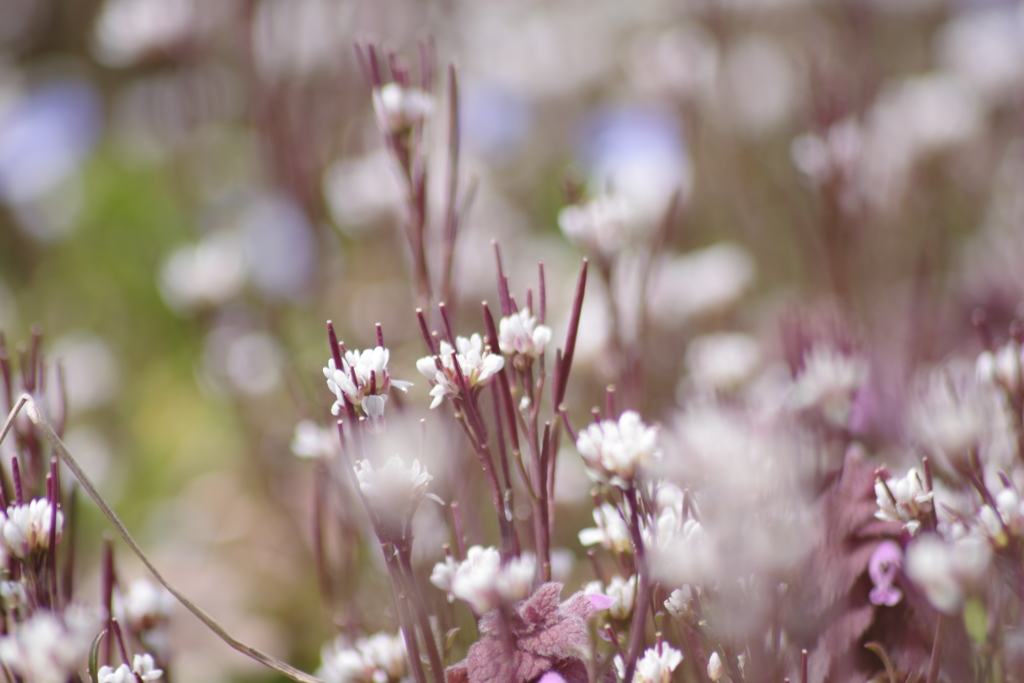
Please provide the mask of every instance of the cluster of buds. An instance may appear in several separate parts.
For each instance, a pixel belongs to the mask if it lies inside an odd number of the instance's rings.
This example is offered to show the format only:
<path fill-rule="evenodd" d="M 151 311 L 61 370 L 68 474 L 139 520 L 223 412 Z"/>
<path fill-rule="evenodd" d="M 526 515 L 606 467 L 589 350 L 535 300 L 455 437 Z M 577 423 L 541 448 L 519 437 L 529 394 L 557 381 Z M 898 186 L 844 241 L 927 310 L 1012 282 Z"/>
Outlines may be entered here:
<path fill-rule="evenodd" d="M 364 351 L 346 351 L 341 358 L 341 368 L 337 367 L 335 360 L 331 358 L 323 369 L 328 387 L 337 399 L 332 408 L 332 414 L 339 415 L 350 405 L 369 420 L 372 431 L 380 431 L 383 423 L 383 415 L 388 393 L 392 386 L 404 392 L 411 386 L 411 382 L 391 379 L 387 366 L 389 355 L 389 350 L 380 345 Z"/>
<path fill-rule="evenodd" d="M 417 361 L 417 370 L 431 381 L 432 387 L 430 394 L 433 398 L 430 409 L 438 407 L 445 397 L 454 398 L 460 395 L 460 374 L 470 392 L 488 384 L 504 366 L 504 358 L 499 354 L 492 353 L 491 348 L 484 344 L 482 337 L 478 334 L 473 334 L 470 338 L 456 337 L 454 349 L 447 341 L 441 341 L 439 355 L 423 357 Z"/>
<path fill-rule="evenodd" d="M 875 484 L 875 492 L 879 509 L 874 515 L 878 520 L 902 522 L 911 535 L 916 533 L 925 519 L 933 510 L 933 492 L 927 489 L 917 469 L 912 467 L 904 477 L 884 479 L 879 477 Z"/>
<path fill-rule="evenodd" d="M 391 82 L 374 89 L 372 96 L 373 105 L 380 128 L 387 135 L 403 135 L 423 123 L 433 110 L 435 102 L 430 94 L 417 88 L 405 87 L 395 82 Z"/>
<path fill-rule="evenodd" d="M 465 561 L 457 562 L 450 557 L 444 562 L 435 565 L 430 578 L 432 584 L 467 603 L 477 615 L 481 615 L 503 604 L 509 604 L 525 598 L 531 594 L 536 574 L 536 557 L 531 553 L 524 553 L 520 556 L 510 558 L 503 565 L 499 551 L 493 547 L 474 546 L 468 549 Z"/>
<path fill-rule="evenodd" d="M 633 480 L 638 470 L 660 459 L 661 453 L 657 446 L 658 428 L 645 425 L 636 411 L 625 411 L 617 421 L 607 420 L 589 426 L 578 434 L 576 446 L 593 476 L 599 480 L 625 490 L 632 487 Z"/>
<path fill-rule="evenodd" d="M 1006 487 L 994 495 L 995 508 L 988 504 L 982 506 L 978 512 L 978 519 L 981 532 L 988 537 L 995 548 L 1006 548 L 1012 540 L 1024 537 L 1024 503 L 1015 489 L 1011 487 Z"/>
<path fill-rule="evenodd" d="M 33 500 L 27 504 L 9 506 L 5 515 L 0 515 L 0 527 L 4 546 L 11 555 L 23 560 L 36 553 L 44 552 L 50 548 L 50 537 L 55 524 L 55 542 L 60 542 L 64 519 L 63 513 L 59 510 L 55 510 L 51 502 L 44 498 Z"/>

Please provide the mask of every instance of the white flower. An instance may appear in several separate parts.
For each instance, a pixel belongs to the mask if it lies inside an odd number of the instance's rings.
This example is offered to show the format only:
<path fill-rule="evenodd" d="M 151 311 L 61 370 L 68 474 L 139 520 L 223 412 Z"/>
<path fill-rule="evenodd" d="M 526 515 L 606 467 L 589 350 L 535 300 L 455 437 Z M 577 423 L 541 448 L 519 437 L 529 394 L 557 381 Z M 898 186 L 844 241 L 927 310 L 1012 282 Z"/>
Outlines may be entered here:
<path fill-rule="evenodd" d="M 64 611 L 63 618 L 49 611 L 38 610 L 28 620 L 16 625 L 14 632 L 0 638 L 0 660 L 25 680 L 34 683 L 64 683 L 79 670 L 88 653 L 90 645 L 100 626 L 93 613 L 77 605 L 71 605 Z"/>
<path fill-rule="evenodd" d="M 3 581 L 0 585 L 0 599 L 2 599 L 4 610 L 8 612 L 13 612 L 19 608 L 27 607 L 28 601 L 24 585 L 19 581 Z"/>
<path fill-rule="evenodd" d="M 550 327 L 536 324 L 536 318 L 530 315 L 530 310 L 527 308 L 501 319 L 499 325 L 499 347 L 502 353 L 509 356 L 519 354 L 536 358 L 542 355 L 552 336 L 552 331 Z"/>
<path fill-rule="evenodd" d="M 9 552 L 19 558 L 24 559 L 34 552 L 48 549 L 50 542 L 51 521 L 53 517 L 53 509 L 49 500 L 40 498 L 23 505 L 14 505 L 8 508 L 3 523 L 3 542 Z M 60 542 L 64 517 L 59 509 L 56 513 L 56 530 L 55 541 Z"/>
<path fill-rule="evenodd" d="M 597 528 L 582 529 L 578 534 L 581 545 L 588 546 L 597 544 L 616 553 L 633 553 L 633 547 L 628 527 L 622 516 L 614 506 L 607 502 L 594 510 L 593 515 Z"/>
<path fill-rule="evenodd" d="M 291 450 L 294 455 L 305 458 L 315 458 L 320 457 L 329 458 L 335 456 L 339 449 L 339 438 L 336 431 L 328 428 L 322 428 L 311 420 L 302 420 L 296 426 L 291 446 Z"/>
<path fill-rule="evenodd" d="M 455 350 L 447 341 L 441 341 L 439 355 L 421 358 L 417 363 L 417 369 L 433 383 L 430 394 L 434 397 L 430 407 L 432 409 L 440 405 L 445 396 L 456 397 L 460 393 L 456 369 L 453 359 L 453 354 L 470 390 L 486 385 L 504 366 L 504 360 L 501 355 L 492 353 L 489 346 L 485 346 L 480 334 L 473 334 L 470 338 L 456 337 L 456 346 Z M 438 359 L 442 369 L 438 370 Z"/>
<path fill-rule="evenodd" d="M 748 335 L 736 333 L 719 333 L 699 337 L 692 340 L 687 348 L 685 359 L 690 379 L 697 390 L 706 393 L 735 390 L 751 377 L 761 361 L 761 355 L 758 343 Z"/>
<path fill-rule="evenodd" d="M 794 383 L 790 399 L 792 407 L 798 410 L 817 408 L 830 423 L 839 427 L 847 426 L 854 397 L 867 378 L 868 366 L 864 359 L 844 354 L 827 346 L 815 346 L 804 357 L 804 366 Z"/>
<path fill-rule="evenodd" d="M 100 668 L 98 672 L 98 683 L 130 683 L 135 680 L 134 674 L 127 664 L 122 664 L 115 669 L 105 665 Z"/>
<path fill-rule="evenodd" d="M 682 660 L 683 656 L 681 652 L 663 642 L 647 650 L 637 663 L 632 683 L 669 683 L 672 677 L 672 673 Z M 615 664 L 620 679 L 625 677 L 625 663 L 620 655 L 616 655 Z"/>
<path fill-rule="evenodd" d="M 323 369 L 329 388 L 337 399 L 332 408 L 332 414 L 339 415 L 345 408 L 345 399 L 369 419 L 371 428 L 379 430 L 382 424 L 384 408 L 388 392 L 392 386 L 404 392 L 413 384 L 406 381 L 392 380 L 387 370 L 389 350 L 384 347 L 379 346 L 365 351 L 347 351 L 342 358 L 342 368 L 336 368 L 333 357 Z"/>
<path fill-rule="evenodd" d="M 971 374 L 969 368 L 953 361 L 931 373 L 919 385 L 910 412 L 910 429 L 919 442 L 934 449 L 948 458 L 964 459 L 971 448 L 977 446 L 988 432 L 995 432 L 990 427 L 990 417 L 997 412 L 997 404 Z"/>
<path fill-rule="evenodd" d="M 359 460 L 354 468 L 360 489 L 373 509 L 397 520 L 402 525 L 426 494 L 427 485 L 433 478 L 417 459 L 409 466 L 397 455 L 391 457 L 380 470 L 375 470 L 368 460 Z"/>
<path fill-rule="evenodd" d="M 137 675 L 144 681 L 151 681 L 159 679 L 162 676 L 163 670 L 155 668 L 155 663 L 153 657 L 149 654 L 135 654 L 133 659 L 132 672 Z"/>
<path fill-rule="evenodd" d="M 175 601 L 173 594 L 143 577 L 132 582 L 127 593 L 123 598 L 123 608 L 126 620 L 134 628 L 141 631 L 147 631 L 165 623 L 170 617 Z"/>
<path fill-rule="evenodd" d="M 691 608 L 691 604 L 694 598 L 694 590 L 688 585 L 684 585 L 682 588 L 673 590 L 669 597 L 664 604 L 667 611 L 674 617 L 678 619 L 683 617 Z"/>
<path fill-rule="evenodd" d="M 559 225 L 563 233 L 569 240 L 583 249 L 609 259 L 629 244 L 638 233 L 637 226 L 640 222 L 636 218 L 633 208 L 625 198 L 620 196 L 605 195 L 596 198 L 585 204 L 567 206 L 560 211 L 558 218 Z"/>
<path fill-rule="evenodd" d="M 645 466 L 660 458 L 661 454 L 656 446 L 658 430 L 643 423 L 636 411 L 625 411 L 617 421 L 605 420 L 598 424 L 592 424 L 580 432 L 576 443 L 577 449 L 592 472 L 600 479 L 624 489 L 629 487 L 638 468 Z"/>
<path fill-rule="evenodd" d="M 372 97 L 374 107 L 380 127 L 387 134 L 403 133 L 422 121 L 432 112 L 434 104 L 433 97 L 420 89 L 403 87 L 397 83 L 392 82 L 374 90 Z"/>
<path fill-rule="evenodd" d="M 960 609 L 967 592 L 987 571 L 992 554 L 991 548 L 986 540 L 974 534 L 970 534 L 948 543 L 933 535 L 926 535 L 918 539 L 908 547 L 905 566 L 908 577 L 924 590 L 933 607 L 947 613 L 955 613 Z"/>
<path fill-rule="evenodd" d="M 361 638 L 356 641 L 354 647 L 348 647 L 348 642 L 342 637 L 324 646 L 322 653 L 322 664 L 316 675 L 328 683 L 396 683 L 404 678 L 407 667 L 405 643 L 401 632 L 394 635 L 381 632 L 366 638 Z"/>
<path fill-rule="evenodd" d="M 467 602 L 476 614 L 481 615 L 504 602 L 513 602 L 525 598 L 531 593 L 536 572 L 536 557 L 531 553 L 524 553 L 518 557 L 512 558 L 502 567 L 500 553 L 493 547 L 472 546 L 467 552 L 466 559 L 460 564 L 448 557 L 444 563 L 436 563 L 430 579 L 434 585 Z"/>
<path fill-rule="evenodd" d="M 613 600 L 608 612 L 613 619 L 626 620 L 632 612 L 635 603 L 637 584 L 637 575 L 633 574 L 629 579 L 623 579 L 620 575 L 613 576 L 607 586 L 603 586 L 598 580 L 585 585 L 584 592 L 588 594 L 599 594 L 607 596 Z"/>
<path fill-rule="evenodd" d="M 902 522 L 911 534 L 916 533 L 924 516 L 932 510 L 934 492 L 925 491 L 923 482 L 916 468 L 911 468 L 904 477 L 888 479 L 884 484 L 876 480 L 875 487 L 876 498 L 879 509 L 874 516 L 881 520 Z"/>
<path fill-rule="evenodd" d="M 724 674 L 724 666 L 717 651 L 712 653 L 707 666 L 707 676 L 713 681 L 717 681 L 721 679 Z"/>

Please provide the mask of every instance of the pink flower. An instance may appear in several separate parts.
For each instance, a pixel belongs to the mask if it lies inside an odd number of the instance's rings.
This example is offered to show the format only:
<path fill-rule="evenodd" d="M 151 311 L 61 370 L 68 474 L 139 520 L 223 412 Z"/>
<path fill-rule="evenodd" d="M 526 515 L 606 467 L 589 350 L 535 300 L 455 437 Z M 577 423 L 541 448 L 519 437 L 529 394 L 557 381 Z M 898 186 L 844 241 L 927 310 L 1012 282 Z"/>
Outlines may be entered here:
<path fill-rule="evenodd" d="M 597 610 L 607 608 L 610 602 L 607 596 L 577 593 L 564 602 L 558 602 L 562 584 L 552 582 L 543 585 L 531 597 L 515 606 L 505 621 L 499 610 L 493 610 L 482 617 L 479 625 L 481 637 L 470 649 L 466 659 L 446 669 L 446 683 L 526 683 L 540 678 L 546 683 L 586 683 L 588 679 L 586 660 L 591 653 L 586 620 Z M 614 675 L 610 671 L 604 683 L 614 683 Z"/>
<path fill-rule="evenodd" d="M 869 599 L 873 604 L 892 606 L 897 604 L 902 597 L 902 592 L 892 585 L 901 569 L 903 556 L 900 546 L 891 540 L 885 540 L 877 547 L 869 561 L 868 571 L 874 585 L 869 594 Z"/>

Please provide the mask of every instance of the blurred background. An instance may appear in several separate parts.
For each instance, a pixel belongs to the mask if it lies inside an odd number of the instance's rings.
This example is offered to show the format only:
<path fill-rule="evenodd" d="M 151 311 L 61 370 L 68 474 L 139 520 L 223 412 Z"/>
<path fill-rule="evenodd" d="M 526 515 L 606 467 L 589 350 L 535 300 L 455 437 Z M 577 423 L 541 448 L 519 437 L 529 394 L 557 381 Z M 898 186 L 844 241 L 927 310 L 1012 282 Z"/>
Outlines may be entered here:
<path fill-rule="evenodd" d="M 686 374 L 681 343 L 708 331 L 735 330 L 758 336 L 769 356 L 784 357 L 777 321 L 792 308 L 851 312 L 862 344 L 883 352 L 897 394 L 915 367 L 959 347 L 976 348 L 968 314 L 981 305 L 1001 331 L 1024 296 L 1024 99 L 1024 11 L 1018 2 L 995 0 L 442 0 L 431 2 L 314 0 L 0 0 L 0 326 L 12 346 L 28 340 L 32 324 L 41 325 L 47 355 L 64 363 L 71 411 L 66 441 L 168 577 L 242 639 L 311 671 L 334 628 L 319 602 L 311 543 L 311 468 L 289 450 L 295 424 L 306 417 L 327 424 L 332 400 L 319 372 L 328 357 L 323 321 L 332 318 L 350 349 L 372 346 L 377 321 L 392 352 L 391 376 L 418 382 L 407 401 L 425 409 L 427 386 L 413 364 L 425 351 L 414 319 L 400 180 L 387 156 L 352 41 L 376 38 L 415 64 L 420 39 L 433 38 L 437 57 L 434 122 L 428 129 L 434 151 L 433 229 L 443 208 L 444 69 L 454 61 L 460 77 L 464 179 L 475 177 L 479 189 L 455 251 L 460 334 L 483 330 L 475 315 L 481 299 L 496 300 L 490 240 L 501 241 L 513 288 L 535 282 L 537 258 L 545 259 L 555 339 L 562 337 L 580 252 L 558 230 L 566 185 L 627 193 L 637 211 L 655 223 L 678 188 L 683 200 L 648 296 L 651 332 L 643 341 L 647 393 L 637 400 L 649 420 L 664 419 Z M 269 681 L 272 677 L 230 651 L 180 610 L 172 639 L 180 681 Z M 609 297 L 623 297 L 592 277 L 570 403 L 584 415 L 608 381 Z M 81 599 L 89 599 L 103 521 L 83 505 Z M 574 532 L 588 520 L 586 485 L 565 498 L 583 502 L 560 543 L 581 554 Z M 387 608 L 387 589 L 360 599 L 370 614 Z M 355 558 L 351 587 L 359 584 L 372 562 Z M 122 572 L 142 575 L 122 551 Z"/>

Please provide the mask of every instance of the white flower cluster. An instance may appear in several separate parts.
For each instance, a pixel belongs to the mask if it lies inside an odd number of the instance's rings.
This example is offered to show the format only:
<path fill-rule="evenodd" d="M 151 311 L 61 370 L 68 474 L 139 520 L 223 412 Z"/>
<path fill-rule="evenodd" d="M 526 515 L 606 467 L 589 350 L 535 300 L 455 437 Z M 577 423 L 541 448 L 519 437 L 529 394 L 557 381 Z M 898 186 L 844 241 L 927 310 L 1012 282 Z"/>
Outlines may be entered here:
<path fill-rule="evenodd" d="M 339 638 L 323 647 L 321 654 L 322 663 L 315 675 L 327 683 L 399 683 L 407 673 L 407 658 L 404 638 L 401 632 L 394 635 L 382 632 L 373 635 L 368 638 L 359 638 L 352 647 L 344 638 Z"/>
<path fill-rule="evenodd" d="M 552 336 L 552 329 L 546 325 L 538 325 L 536 317 L 532 316 L 529 307 L 501 319 L 499 325 L 499 347 L 502 353 L 509 356 L 517 354 L 534 358 L 542 356 Z"/>
<path fill-rule="evenodd" d="M 577 449 L 593 475 L 601 480 L 623 489 L 629 488 L 638 469 L 649 465 L 660 458 L 661 454 L 657 447 L 658 428 L 645 425 L 636 411 L 624 411 L 618 421 L 607 420 L 590 425 L 579 433 L 576 444 Z"/>
<path fill-rule="evenodd" d="M 631 683 L 671 683 L 672 673 L 682 661 L 683 657 L 682 652 L 662 642 L 647 650 L 637 663 L 633 678 Z M 625 677 L 625 663 L 620 655 L 616 655 L 615 664 L 620 679 Z"/>
<path fill-rule="evenodd" d="M 432 409 L 440 405 L 445 397 L 454 397 L 459 395 L 459 383 L 457 379 L 456 362 L 470 389 L 486 385 L 504 366 L 504 360 L 501 355 L 492 353 L 490 347 L 484 345 L 482 337 L 478 334 L 473 334 L 470 338 L 456 337 L 456 345 L 454 349 L 447 341 L 441 341 L 439 355 L 421 358 L 417 363 L 418 371 L 429 379 L 433 385 L 430 394 L 434 397 L 430 407 Z M 439 360 L 441 369 L 437 369 Z"/>
<path fill-rule="evenodd" d="M 23 680 L 35 683 L 65 683 L 83 664 L 99 625 L 94 613 L 80 606 L 72 605 L 61 615 L 39 610 L 27 620 L 18 624 L 12 633 L 0 638 L 0 660 Z"/>
<path fill-rule="evenodd" d="M 621 514 L 616 507 L 608 503 L 604 503 L 593 511 L 593 517 L 597 526 L 581 530 L 578 535 L 581 545 L 588 546 L 599 544 L 615 553 L 633 553 L 633 547 L 628 527 Z"/>
<path fill-rule="evenodd" d="M 335 430 L 321 427 L 312 420 L 302 420 L 296 426 L 290 448 L 294 455 L 304 458 L 332 458 L 339 452 L 339 436 Z"/>
<path fill-rule="evenodd" d="M 934 493 L 926 490 L 920 474 L 916 468 L 911 468 L 904 477 L 890 478 L 884 483 L 880 480 L 875 482 L 875 492 L 879 509 L 874 516 L 881 520 L 902 522 L 910 534 L 915 534 L 920 527 L 922 518 L 932 510 Z"/>
<path fill-rule="evenodd" d="M 109 666 L 102 666 L 98 672 L 98 683 L 131 683 L 136 680 L 149 681 L 157 680 L 162 677 L 163 671 L 156 668 L 153 657 L 148 654 L 135 654 L 131 668 L 123 663 L 115 669 Z"/>
<path fill-rule="evenodd" d="M 1011 539 L 1020 539 L 1024 534 L 1024 503 L 1015 489 L 1011 488 L 1004 488 L 994 496 L 996 507 L 985 504 L 978 510 L 978 519 L 981 532 L 987 537 L 996 548 L 1003 548 L 1007 546 Z"/>
<path fill-rule="evenodd" d="M 467 552 L 464 562 L 457 562 L 450 557 L 434 566 L 430 579 L 435 586 L 468 603 L 476 614 L 481 615 L 502 604 L 514 602 L 528 597 L 532 590 L 537 567 L 535 555 L 525 552 L 521 556 L 512 558 L 502 565 L 500 554 L 495 547 L 472 546 Z"/>
<path fill-rule="evenodd" d="M 406 381 L 392 380 L 387 370 L 389 351 L 384 347 L 379 346 L 365 351 L 347 351 L 342 358 L 342 368 L 336 368 L 334 358 L 330 359 L 327 366 L 323 368 L 328 387 L 335 395 L 337 400 L 332 407 L 332 413 L 339 416 L 345 408 L 345 399 L 370 420 L 371 428 L 380 428 L 388 392 L 392 386 L 404 392 L 413 384 Z"/>
<path fill-rule="evenodd" d="M 419 89 L 405 87 L 393 82 L 374 90 L 372 97 L 374 109 L 381 129 L 387 134 L 400 134 L 425 120 L 433 112 L 434 100 L 430 94 Z"/>
<path fill-rule="evenodd" d="M 147 631 L 166 623 L 170 617 L 175 601 L 173 594 L 143 577 L 132 582 L 127 592 L 120 601 L 126 621 L 135 629 L 142 631 Z"/>
<path fill-rule="evenodd" d="M 26 504 L 9 506 L 5 514 L 0 514 L 0 521 L 3 544 L 9 553 L 20 559 L 24 559 L 36 551 L 44 551 L 49 548 L 51 527 L 53 519 L 53 508 L 49 500 L 41 498 L 33 500 Z M 60 542 L 64 519 L 63 512 L 56 510 L 56 532 L 55 541 Z"/>

